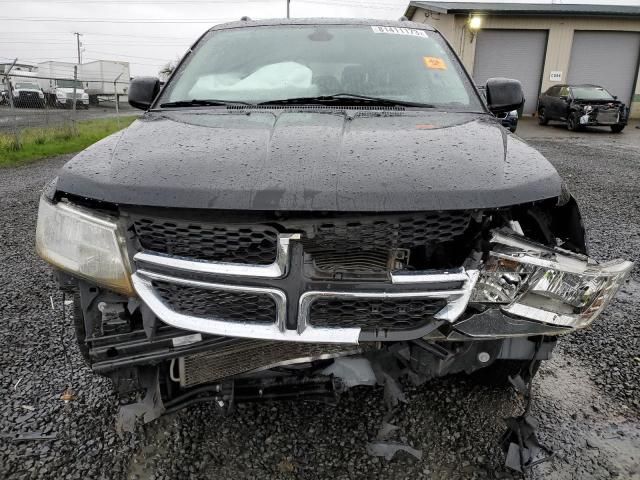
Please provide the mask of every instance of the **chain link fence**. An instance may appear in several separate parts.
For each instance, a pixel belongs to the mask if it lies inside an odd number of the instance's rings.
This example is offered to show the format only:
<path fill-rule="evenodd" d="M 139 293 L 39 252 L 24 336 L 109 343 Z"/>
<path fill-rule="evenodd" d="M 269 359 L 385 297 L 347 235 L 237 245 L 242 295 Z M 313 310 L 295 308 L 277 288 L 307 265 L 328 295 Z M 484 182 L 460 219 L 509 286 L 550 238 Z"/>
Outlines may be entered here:
<path fill-rule="evenodd" d="M 76 67 L 69 71 L 52 71 L 49 75 L 21 70 L 0 72 L 0 148 L 19 149 L 24 138 L 36 136 L 45 142 L 47 137 L 53 134 L 73 136 L 76 131 L 78 122 L 101 118 L 130 115 L 134 112 L 128 104 L 127 93 L 129 85 L 129 78 L 105 79 L 98 76 L 79 76 Z"/>

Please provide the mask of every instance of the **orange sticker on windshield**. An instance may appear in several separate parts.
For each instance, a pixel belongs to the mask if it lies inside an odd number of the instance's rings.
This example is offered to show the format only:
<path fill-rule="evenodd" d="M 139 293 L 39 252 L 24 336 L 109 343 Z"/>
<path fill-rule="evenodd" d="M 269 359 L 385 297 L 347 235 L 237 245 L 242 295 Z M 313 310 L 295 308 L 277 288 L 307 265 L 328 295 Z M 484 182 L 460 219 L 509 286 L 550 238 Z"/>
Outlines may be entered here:
<path fill-rule="evenodd" d="M 447 66 L 445 62 L 442 58 L 437 57 L 425 56 L 423 59 L 425 66 L 430 69 L 442 70 L 446 70 Z"/>

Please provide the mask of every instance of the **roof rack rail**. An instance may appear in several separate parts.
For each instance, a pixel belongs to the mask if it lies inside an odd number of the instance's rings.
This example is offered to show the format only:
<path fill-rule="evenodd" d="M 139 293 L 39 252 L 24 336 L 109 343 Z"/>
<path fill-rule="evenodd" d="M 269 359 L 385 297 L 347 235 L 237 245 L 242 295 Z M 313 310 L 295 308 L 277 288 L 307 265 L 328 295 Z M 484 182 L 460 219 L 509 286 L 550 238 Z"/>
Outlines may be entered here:
<path fill-rule="evenodd" d="M 252 21 L 252 19 L 248 16 L 242 16 L 240 20 L 241 21 Z"/>

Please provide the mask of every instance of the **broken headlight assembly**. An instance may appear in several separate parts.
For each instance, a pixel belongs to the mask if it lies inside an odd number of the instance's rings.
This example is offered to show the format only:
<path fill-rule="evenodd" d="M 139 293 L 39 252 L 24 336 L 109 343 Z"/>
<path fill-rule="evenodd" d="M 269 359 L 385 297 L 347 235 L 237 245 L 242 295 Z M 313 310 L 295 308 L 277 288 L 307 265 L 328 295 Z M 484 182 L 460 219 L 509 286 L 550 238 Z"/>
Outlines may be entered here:
<path fill-rule="evenodd" d="M 54 204 L 41 196 L 39 208 L 36 233 L 36 251 L 45 261 L 62 270 L 128 296 L 134 295 L 130 279 L 130 270 L 126 256 L 124 239 L 114 219 L 105 215 L 99 216 L 92 212 L 61 202 Z"/>
<path fill-rule="evenodd" d="M 490 306 L 500 306 L 503 312 L 509 315 L 563 327 L 582 328 L 590 325 L 612 299 L 629 274 L 634 263 L 628 261 L 616 260 L 604 263 L 598 263 L 588 257 L 557 248 L 548 248 L 517 236 L 495 233 L 492 239 L 492 249 L 481 271 L 470 302 Z"/>

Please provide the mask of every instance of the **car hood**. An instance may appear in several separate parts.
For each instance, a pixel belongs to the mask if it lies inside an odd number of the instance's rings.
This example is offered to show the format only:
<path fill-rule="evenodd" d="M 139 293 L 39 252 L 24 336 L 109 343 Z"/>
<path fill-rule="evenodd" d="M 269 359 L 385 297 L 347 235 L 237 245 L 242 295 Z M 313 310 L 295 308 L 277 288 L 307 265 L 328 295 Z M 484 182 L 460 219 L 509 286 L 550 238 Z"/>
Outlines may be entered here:
<path fill-rule="evenodd" d="M 617 100 L 593 100 L 576 98 L 574 101 L 575 103 L 584 104 L 590 104 L 619 106 L 624 104 L 621 101 Z"/>
<path fill-rule="evenodd" d="M 490 115 L 461 113 L 347 111 L 321 110 L 313 111 L 289 109 L 253 110 L 208 109 L 203 111 L 150 112 L 123 131 L 99 142 L 78 155 L 61 169 L 57 183 L 59 191 L 117 204 L 189 208 L 248 210 L 402 211 L 487 208 L 504 206 L 550 198 L 560 195 L 561 181 L 556 171 L 542 155 L 503 128 Z"/>

